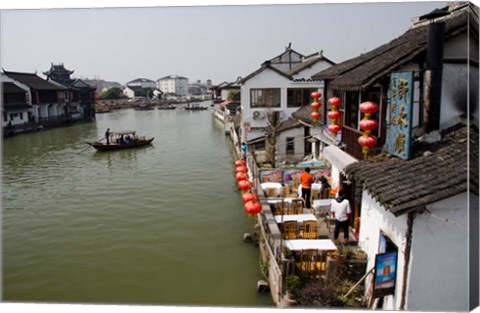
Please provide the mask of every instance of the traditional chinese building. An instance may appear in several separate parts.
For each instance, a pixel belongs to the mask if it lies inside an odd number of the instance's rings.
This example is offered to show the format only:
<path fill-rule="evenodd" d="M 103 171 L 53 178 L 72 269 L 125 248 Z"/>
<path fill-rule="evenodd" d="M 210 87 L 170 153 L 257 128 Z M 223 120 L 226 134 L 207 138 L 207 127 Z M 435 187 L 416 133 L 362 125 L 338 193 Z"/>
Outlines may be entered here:
<path fill-rule="evenodd" d="M 91 86 L 82 80 L 80 79 L 73 79 L 69 76 L 74 73 L 74 71 L 68 70 L 64 67 L 63 63 L 55 65 L 52 62 L 50 70 L 42 73 L 47 77 L 47 80 L 52 80 L 66 87 L 68 92 L 67 100 L 68 105 L 66 114 L 68 119 L 76 120 L 81 118 L 94 116 L 95 95 L 96 87 Z"/>

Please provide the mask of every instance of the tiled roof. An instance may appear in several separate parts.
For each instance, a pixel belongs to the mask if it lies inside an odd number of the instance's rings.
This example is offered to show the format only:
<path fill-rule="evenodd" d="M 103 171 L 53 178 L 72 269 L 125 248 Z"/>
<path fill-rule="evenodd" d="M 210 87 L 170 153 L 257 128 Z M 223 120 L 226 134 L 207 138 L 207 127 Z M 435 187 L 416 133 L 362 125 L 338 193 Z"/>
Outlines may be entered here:
<path fill-rule="evenodd" d="M 322 53 L 317 53 L 317 54 L 310 56 L 307 58 L 301 63 L 300 63 L 287 72 L 288 75 L 294 75 L 300 72 L 305 69 L 306 69 L 321 61 L 325 61 L 333 65 L 335 64 L 335 63 L 323 56 Z"/>
<path fill-rule="evenodd" d="M 26 93 L 27 91 L 19 87 L 13 83 L 11 82 L 2 82 L 2 88 L 4 93 Z"/>
<path fill-rule="evenodd" d="M 248 80 L 252 78 L 262 72 L 268 69 L 269 69 L 286 78 L 290 80 L 292 80 L 292 76 L 279 70 L 274 67 L 267 61 L 267 62 L 262 65 L 262 67 L 261 67 L 255 71 L 239 81 L 240 84 L 243 84 Z"/>
<path fill-rule="evenodd" d="M 312 76 L 313 79 L 320 80 L 332 80 L 329 84 L 333 89 L 344 90 L 360 90 L 369 86 L 389 74 L 392 70 L 410 62 L 425 52 L 427 48 L 427 34 L 428 24 L 410 29 L 398 38 L 371 51 L 328 68 Z M 446 19 L 445 39 L 466 31 L 469 25 L 472 32 L 478 37 L 478 15 L 475 21 L 474 15 L 470 9 L 466 9 L 455 13 Z"/>
<path fill-rule="evenodd" d="M 412 211 L 421 211 L 427 205 L 464 192 L 468 190 L 478 195 L 478 154 L 479 150 L 478 141 L 478 129 L 463 127 L 444 134 L 442 141 L 430 146 L 427 152 L 421 156 L 410 160 L 402 160 L 394 157 L 384 161 L 376 162 L 365 160 L 348 165 L 344 170 L 347 176 L 355 179 L 356 183 L 363 183 L 364 188 L 381 204 L 395 215 L 399 216 Z M 467 163 L 467 157 L 470 150 L 470 164 Z"/>
<path fill-rule="evenodd" d="M 65 90 L 66 88 L 55 84 L 44 79 L 43 79 L 34 73 L 29 73 L 9 72 L 4 70 L 4 74 L 13 79 L 26 85 L 31 88 L 39 90 Z"/>

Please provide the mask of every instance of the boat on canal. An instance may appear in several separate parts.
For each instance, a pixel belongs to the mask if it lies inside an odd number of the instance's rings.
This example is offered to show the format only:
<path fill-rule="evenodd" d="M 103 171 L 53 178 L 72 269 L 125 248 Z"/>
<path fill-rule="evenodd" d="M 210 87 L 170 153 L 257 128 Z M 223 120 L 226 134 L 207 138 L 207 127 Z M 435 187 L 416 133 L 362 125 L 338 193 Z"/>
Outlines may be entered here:
<path fill-rule="evenodd" d="M 185 106 L 185 110 L 193 110 L 191 111 L 200 110 L 206 110 L 209 108 L 207 107 L 201 106 L 200 103 L 188 103 L 186 107 Z"/>
<path fill-rule="evenodd" d="M 86 143 L 93 147 L 99 151 L 110 151 L 126 149 L 134 148 L 143 146 L 150 145 L 154 138 L 154 137 L 141 136 L 137 136 L 136 131 L 129 130 L 125 131 L 109 132 L 109 143 L 101 142 L 103 139 L 92 143 L 88 142 Z"/>

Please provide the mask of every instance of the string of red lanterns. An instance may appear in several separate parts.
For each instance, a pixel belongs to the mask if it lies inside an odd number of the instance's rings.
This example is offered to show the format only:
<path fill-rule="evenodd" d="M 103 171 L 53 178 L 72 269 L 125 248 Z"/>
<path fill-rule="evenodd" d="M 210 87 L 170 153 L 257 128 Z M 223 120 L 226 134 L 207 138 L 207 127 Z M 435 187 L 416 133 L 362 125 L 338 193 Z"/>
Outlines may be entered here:
<path fill-rule="evenodd" d="M 328 114 L 328 118 L 332 119 L 332 123 L 328 126 L 329 131 L 332 133 L 332 137 L 335 138 L 337 134 L 341 129 L 341 126 L 339 125 L 339 121 L 341 117 L 341 113 L 340 113 L 338 108 L 340 107 L 342 102 L 340 98 L 336 97 L 331 97 L 328 101 L 332 108 L 332 112 L 331 110 Z"/>
<path fill-rule="evenodd" d="M 249 180 L 248 169 L 244 160 L 235 160 L 236 172 L 236 178 L 238 181 L 238 187 L 241 191 L 242 195 L 242 200 L 245 204 L 244 205 L 244 209 L 248 214 L 249 217 L 253 217 L 262 211 L 262 204 L 259 202 L 259 198 L 257 194 L 250 191 L 252 188 L 252 184 Z"/>
<path fill-rule="evenodd" d="M 378 123 L 376 120 L 370 119 L 372 114 L 378 112 L 378 106 L 376 103 L 369 101 L 361 103 L 359 108 L 362 113 L 364 113 L 364 117 L 359 124 L 360 128 L 364 130 L 363 135 L 358 138 L 358 142 L 362 147 L 362 152 L 365 159 L 370 151 L 370 149 L 375 147 L 377 143 L 377 138 L 371 135 L 371 131 L 378 127 Z"/>
<path fill-rule="evenodd" d="M 313 109 L 313 113 L 312 111 L 311 115 L 313 119 L 313 124 L 316 125 L 318 121 L 318 120 L 321 116 L 320 112 L 319 114 L 319 109 L 321 106 L 321 105 L 318 100 L 321 96 L 321 93 L 317 91 L 311 93 L 311 97 L 313 98 L 313 103 L 312 101 L 311 106 Z"/>

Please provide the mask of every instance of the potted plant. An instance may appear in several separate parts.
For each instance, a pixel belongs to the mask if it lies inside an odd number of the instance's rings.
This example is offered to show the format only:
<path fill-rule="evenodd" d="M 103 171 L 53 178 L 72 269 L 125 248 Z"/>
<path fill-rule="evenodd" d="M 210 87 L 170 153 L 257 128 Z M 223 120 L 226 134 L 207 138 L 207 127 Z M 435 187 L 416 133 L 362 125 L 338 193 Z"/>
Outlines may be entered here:
<path fill-rule="evenodd" d="M 285 279 L 285 288 L 288 294 L 289 294 L 292 296 L 294 295 L 296 290 L 300 287 L 301 283 L 300 277 L 296 275 L 287 275 Z"/>
<path fill-rule="evenodd" d="M 283 298 L 283 304 L 288 307 L 296 304 L 296 301 L 294 297 L 296 290 L 300 287 L 301 283 L 300 277 L 296 275 L 289 275 L 285 277 L 285 285 L 286 293 L 284 297 Z"/>

